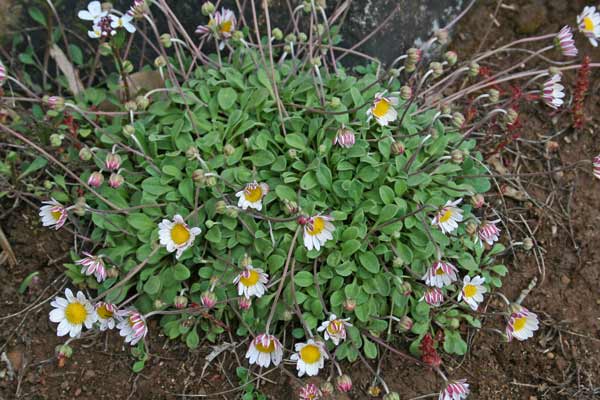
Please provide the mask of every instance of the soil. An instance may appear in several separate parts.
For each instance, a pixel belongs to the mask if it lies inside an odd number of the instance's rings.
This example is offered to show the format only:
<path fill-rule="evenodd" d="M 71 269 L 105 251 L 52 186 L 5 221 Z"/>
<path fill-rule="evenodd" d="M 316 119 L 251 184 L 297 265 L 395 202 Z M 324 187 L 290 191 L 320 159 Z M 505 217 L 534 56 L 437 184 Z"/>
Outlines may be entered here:
<path fill-rule="evenodd" d="M 565 129 L 571 117 L 568 113 L 552 114 L 538 106 L 524 104 L 521 110 L 522 125 L 520 141 L 512 141 L 500 153 L 505 167 L 512 173 L 541 173 L 518 180 L 530 197 L 527 201 L 516 201 L 505 196 L 505 209 L 499 192 L 492 192 L 486 201 L 505 211 L 513 242 L 520 242 L 527 236 L 533 236 L 538 244 L 534 250 L 526 252 L 518 245 L 503 260 L 510 270 L 502 291 L 514 300 L 535 276 L 539 283 L 526 298 L 523 304 L 540 315 L 542 326 L 534 338 L 525 342 L 504 343 L 496 333 L 484 330 L 470 333 L 470 352 L 462 359 L 444 357 L 444 363 L 452 378 L 467 378 L 472 387 L 471 399 L 600 399 L 600 300 L 600 246 L 598 181 L 592 177 L 589 164 L 576 169 L 567 167 L 581 159 L 590 159 L 600 152 L 600 146 L 593 132 L 599 123 L 598 72 L 592 72 L 590 94 L 586 103 L 587 126 L 582 130 Z M 158 335 L 149 335 L 148 346 L 152 356 L 145 369 L 139 374 L 131 372 L 132 356 L 116 333 L 103 333 L 77 343 L 73 357 L 60 369 L 53 351 L 61 341 L 55 335 L 55 327 L 48 321 L 49 301 L 66 282 L 58 279 L 62 263 L 71 245 L 72 237 L 66 230 L 58 233 L 40 228 L 34 208 L 21 206 L 0 222 L 18 259 L 17 266 L 0 265 L 0 302 L 2 309 L 0 320 L 0 353 L 5 351 L 16 375 L 11 379 L 5 361 L 0 361 L 0 399 L 173 399 L 184 393 L 211 399 L 236 399 L 240 392 L 212 395 L 239 385 L 235 370 L 246 346 L 243 342 L 237 352 L 225 352 L 208 366 L 204 358 L 212 349 L 202 344 L 196 352 Z M 556 32 L 566 23 L 574 24 L 576 16 L 587 2 L 558 0 L 536 1 L 523 0 L 500 7 L 495 17 L 496 1 L 480 1 L 457 27 L 454 41 L 449 47 L 461 54 L 473 54 L 481 45 L 484 50 L 527 35 Z M 382 377 L 403 400 L 437 392 L 442 382 L 435 374 L 388 354 L 381 365 Z M 275 370 L 267 376 L 269 383 L 260 388 L 272 399 L 296 398 L 296 385 L 287 375 Z M 367 399 L 373 376 L 361 363 L 346 368 L 353 378 L 354 388 L 347 399 Z M 21 281 L 33 271 L 39 271 L 39 281 L 23 294 L 17 291 Z M 494 71 L 525 56 L 511 53 L 487 66 Z M 489 156 L 500 142 L 491 136 L 482 141 L 482 148 Z M 584 40 L 578 40 L 579 51 L 598 59 L 591 46 Z M 547 152 L 542 136 L 555 135 L 556 148 Z M 575 74 L 566 74 L 566 86 L 574 85 Z M 566 165 L 565 171 L 544 174 Z M 517 160 L 511 149 L 521 152 Z M 10 204 L 4 203 L 2 209 L 7 210 Z"/>

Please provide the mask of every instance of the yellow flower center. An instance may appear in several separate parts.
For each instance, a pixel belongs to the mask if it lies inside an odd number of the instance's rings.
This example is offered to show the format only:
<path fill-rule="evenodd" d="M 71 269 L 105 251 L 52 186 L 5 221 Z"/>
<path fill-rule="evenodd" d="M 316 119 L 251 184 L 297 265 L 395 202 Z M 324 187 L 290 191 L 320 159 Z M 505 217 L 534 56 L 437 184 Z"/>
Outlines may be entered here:
<path fill-rule="evenodd" d="M 261 200 L 263 195 L 263 192 L 260 186 L 261 185 L 248 185 L 244 191 L 244 196 L 247 201 L 253 203 Z"/>
<path fill-rule="evenodd" d="M 181 245 L 185 243 L 189 240 L 190 236 L 190 233 L 186 226 L 182 224 L 177 224 L 175 225 L 174 225 L 171 231 L 171 237 L 173 241 L 176 245 Z"/>
<path fill-rule="evenodd" d="M 51 211 L 51 215 L 54 219 L 54 220 L 58 221 L 62 215 L 62 212 L 58 211 Z"/>
<path fill-rule="evenodd" d="M 437 269 L 435 273 L 438 276 L 446 274 L 445 273 L 444 271 L 441 267 Z"/>
<path fill-rule="evenodd" d="M 444 223 L 448 221 L 452 216 L 453 215 L 451 210 L 449 209 L 445 209 L 440 217 L 439 216 L 439 221 L 442 223 Z"/>
<path fill-rule="evenodd" d="M 477 289 L 476 286 L 469 284 L 467 284 L 463 289 L 464 297 L 469 298 L 473 297 L 477 293 Z"/>
<path fill-rule="evenodd" d="M 261 341 L 258 342 L 255 347 L 256 347 L 257 350 L 262 353 L 271 353 L 275 351 L 275 343 L 273 340 L 269 340 L 269 345 L 265 347 Z"/>
<path fill-rule="evenodd" d="M 520 318 L 516 318 L 513 324 L 513 330 L 516 331 L 520 331 L 525 327 L 527 319 L 526 317 L 518 317 Z"/>
<path fill-rule="evenodd" d="M 322 218 L 318 217 L 314 217 L 312 222 L 313 223 L 309 225 L 307 230 L 309 235 L 314 236 L 319 234 L 324 230 L 325 226 L 325 222 Z"/>
<path fill-rule="evenodd" d="M 78 325 L 83 323 L 87 317 L 87 310 L 82 304 L 77 302 L 73 302 L 68 304 L 65 310 L 65 316 L 68 322 L 74 325 Z"/>
<path fill-rule="evenodd" d="M 240 282 L 245 286 L 248 287 L 253 286 L 258 282 L 259 278 L 259 273 L 254 270 L 247 270 L 244 274 L 243 272 L 240 278 Z"/>
<path fill-rule="evenodd" d="M 374 107 L 373 108 L 372 112 L 375 117 L 380 118 L 386 115 L 390 108 L 390 104 L 388 100 L 384 99 L 381 99 L 376 102 Z"/>
<path fill-rule="evenodd" d="M 224 21 L 220 26 L 220 32 L 223 33 L 229 33 L 232 29 L 232 21 L 228 20 L 226 21 Z"/>
<path fill-rule="evenodd" d="M 321 355 L 321 354 L 320 350 L 318 346 L 311 344 L 309 344 L 305 346 L 300 350 L 300 357 L 304 362 L 308 364 L 312 364 L 316 362 L 320 359 Z"/>
<path fill-rule="evenodd" d="M 594 23 L 591 17 L 587 16 L 586 16 L 583 21 L 584 23 L 584 29 L 587 31 L 593 31 L 594 29 Z"/>
<path fill-rule="evenodd" d="M 341 332 L 343 324 L 342 321 L 338 320 L 335 320 L 331 322 L 330 323 L 327 327 L 328 334 L 329 333 L 333 335 L 336 335 Z"/>
<path fill-rule="evenodd" d="M 108 309 L 106 305 L 102 305 L 96 309 L 96 311 L 98 315 L 101 319 L 107 319 L 112 317 L 113 316 L 113 312 Z"/>

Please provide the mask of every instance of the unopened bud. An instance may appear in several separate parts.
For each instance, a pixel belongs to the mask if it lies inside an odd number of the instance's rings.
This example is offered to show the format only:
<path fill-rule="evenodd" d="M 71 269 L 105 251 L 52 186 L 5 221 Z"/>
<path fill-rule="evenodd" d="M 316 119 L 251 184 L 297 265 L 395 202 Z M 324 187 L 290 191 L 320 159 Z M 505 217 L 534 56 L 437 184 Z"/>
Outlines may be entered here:
<path fill-rule="evenodd" d="M 292 320 L 293 316 L 293 313 L 289 309 L 285 309 L 282 315 L 282 320 L 284 321 L 288 321 Z"/>
<path fill-rule="evenodd" d="M 99 53 L 103 56 L 108 56 L 112 54 L 112 47 L 109 42 L 103 42 L 99 47 Z"/>
<path fill-rule="evenodd" d="M 82 147 L 79 152 L 79 158 L 83 161 L 87 161 L 91 160 L 92 156 L 93 156 L 91 150 L 87 147 Z"/>
<path fill-rule="evenodd" d="M 328 381 L 322 383 L 320 387 L 321 392 L 325 398 L 326 397 L 333 396 L 335 390 L 332 384 Z"/>
<path fill-rule="evenodd" d="M 347 311 L 352 312 L 356 307 L 356 301 L 353 299 L 346 299 L 343 304 L 344 309 Z"/>
<path fill-rule="evenodd" d="M 279 41 L 283 39 L 283 32 L 278 28 L 274 28 L 272 31 L 272 36 L 275 40 Z"/>
<path fill-rule="evenodd" d="M 548 69 L 548 71 L 551 77 L 557 75 L 562 75 L 562 71 L 558 68 L 554 66 L 550 66 Z"/>
<path fill-rule="evenodd" d="M 460 326 L 460 322 L 457 318 L 454 318 L 450 319 L 450 326 L 455 330 L 459 328 Z"/>
<path fill-rule="evenodd" d="M 341 104 L 341 99 L 338 97 L 334 97 L 336 96 L 332 97 L 329 103 L 330 103 L 331 107 L 336 108 L 340 106 Z"/>
<path fill-rule="evenodd" d="M 79 216 L 82 217 L 85 215 L 86 211 L 86 206 L 87 206 L 85 197 L 81 196 L 82 197 L 78 197 L 75 203 L 74 208 L 74 213 Z"/>
<path fill-rule="evenodd" d="M 167 65 L 167 61 L 166 60 L 163 56 L 158 56 L 154 61 L 154 63 L 155 67 L 159 68 L 163 68 Z"/>
<path fill-rule="evenodd" d="M 72 356 L 73 352 L 72 348 L 68 345 L 67 344 L 64 344 L 56 346 L 55 351 L 58 358 L 69 358 Z"/>
<path fill-rule="evenodd" d="M 125 137 L 129 137 L 135 134 L 135 128 L 133 125 L 129 124 L 123 127 L 123 134 Z"/>
<path fill-rule="evenodd" d="M 303 4 L 303 11 L 308 14 L 309 13 L 311 12 L 312 8 L 312 4 L 310 2 L 306 1 Z"/>
<path fill-rule="evenodd" d="M 124 60 L 122 64 L 123 71 L 127 74 L 129 74 L 134 71 L 134 67 L 131 61 L 127 60 Z"/>
<path fill-rule="evenodd" d="M 295 43 L 297 39 L 296 35 L 295 35 L 292 33 L 291 33 L 285 36 L 285 42 L 288 43 Z"/>
<path fill-rule="evenodd" d="M 124 105 L 124 107 L 127 111 L 132 112 L 138 111 L 137 110 L 137 104 L 135 101 L 131 100 L 132 101 L 127 101 Z"/>
<path fill-rule="evenodd" d="M 416 69 L 416 64 L 412 63 L 411 63 L 407 61 L 405 64 L 405 69 L 404 67 L 405 72 L 410 73 L 415 71 Z"/>
<path fill-rule="evenodd" d="M 400 257 L 396 257 L 393 259 L 392 266 L 395 268 L 399 268 L 403 266 L 404 264 L 404 260 Z"/>
<path fill-rule="evenodd" d="M 411 87 L 404 85 L 406 86 L 402 86 L 400 90 L 400 98 L 404 100 L 410 100 L 408 99 L 412 98 L 413 92 Z"/>
<path fill-rule="evenodd" d="M 294 201 L 290 201 L 286 199 L 284 199 L 285 211 L 290 215 L 294 215 L 298 213 L 299 209 L 297 203 Z"/>
<path fill-rule="evenodd" d="M 336 381 L 336 383 L 337 387 L 340 392 L 345 393 L 349 392 L 352 388 L 352 381 L 350 377 L 348 375 L 344 374 L 344 375 L 339 376 Z"/>
<path fill-rule="evenodd" d="M 517 120 L 519 116 L 518 112 L 515 110 L 511 108 L 507 110 L 506 119 L 508 125 L 513 125 Z"/>
<path fill-rule="evenodd" d="M 466 225 L 465 229 L 467 234 L 471 236 L 472 236 L 476 233 L 477 229 L 478 228 L 476 223 L 472 222 L 468 222 Z"/>
<path fill-rule="evenodd" d="M 405 296 L 409 296 L 412 292 L 412 286 L 408 281 L 404 281 L 401 285 L 400 289 L 403 295 Z"/>
<path fill-rule="evenodd" d="M 523 239 L 523 248 L 525 251 L 529 251 L 534 247 L 534 243 L 532 239 L 533 238 L 527 237 Z"/>
<path fill-rule="evenodd" d="M 239 214 L 239 212 L 236 208 L 228 207 L 225 211 L 225 215 L 226 215 L 231 218 L 237 218 Z"/>
<path fill-rule="evenodd" d="M 223 149 L 224 154 L 229 157 L 229 156 L 233 155 L 235 151 L 235 147 L 230 144 L 226 144 Z"/>
<path fill-rule="evenodd" d="M 125 181 L 124 177 L 120 174 L 116 173 L 112 173 L 109 178 L 108 182 L 110 187 L 116 189 L 120 187 Z"/>
<path fill-rule="evenodd" d="M 457 63 L 458 59 L 458 56 L 456 52 L 452 51 L 448 51 L 444 54 L 444 58 L 446 62 L 447 62 L 449 66 L 453 66 Z"/>
<path fill-rule="evenodd" d="M 409 48 L 407 52 L 407 62 L 411 64 L 416 64 L 421 60 L 422 52 L 420 49 L 413 48 Z"/>
<path fill-rule="evenodd" d="M 238 299 L 238 305 L 241 310 L 249 310 L 252 305 L 252 300 L 243 296 Z"/>
<path fill-rule="evenodd" d="M 237 42 L 242 41 L 240 40 L 244 39 L 244 32 L 240 30 L 235 30 L 232 35 L 232 39 Z"/>
<path fill-rule="evenodd" d="M 440 29 L 435 32 L 435 36 L 440 44 L 443 45 L 447 44 L 448 42 L 448 31 L 445 29 Z"/>
<path fill-rule="evenodd" d="M 121 157 L 116 153 L 111 153 L 113 152 L 109 153 L 108 153 L 105 159 L 105 168 L 110 171 L 114 171 L 119 169 L 121 164 Z"/>
<path fill-rule="evenodd" d="M 171 39 L 172 39 L 171 35 L 167 33 L 165 33 L 160 36 L 160 41 L 162 45 L 166 48 L 170 48 L 172 45 Z"/>
<path fill-rule="evenodd" d="M 208 309 L 209 309 L 213 308 L 216 304 L 217 302 L 217 298 L 215 294 L 211 291 L 205 291 L 201 296 L 201 302 L 202 306 Z"/>
<path fill-rule="evenodd" d="M 461 164 L 464 160 L 464 155 L 463 151 L 459 149 L 456 149 L 451 152 L 451 159 L 453 163 L 457 164 Z"/>
<path fill-rule="evenodd" d="M 216 177 L 212 176 L 210 176 L 206 178 L 205 185 L 208 187 L 212 187 L 216 185 L 217 184 L 217 180 Z"/>
<path fill-rule="evenodd" d="M 414 324 L 413 320 L 409 317 L 407 316 L 403 316 L 398 323 L 398 330 L 400 333 L 404 333 L 410 331 L 412 328 Z"/>
<path fill-rule="evenodd" d="M 478 63 L 474 62 L 472 62 L 469 67 L 469 75 L 472 77 L 476 77 L 478 76 L 480 71 L 480 67 Z"/>
<path fill-rule="evenodd" d="M 465 117 L 459 112 L 454 112 L 452 115 L 452 121 L 454 126 L 461 129 L 465 122 Z"/>
<path fill-rule="evenodd" d="M 182 295 L 179 295 L 175 297 L 174 302 L 174 307 L 177 309 L 183 309 L 187 306 L 188 302 L 188 298 L 187 297 Z"/>
<path fill-rule="evenodd" d="M 154 309 L 159 310 L 165 307 L 166 306 L 165 302 L 164 302 L 160 299 L 155 299 L 153 303 Z"/>
<path fill-rule="evenodd" d="M 104 181 L 104 177 L 102 173 L 98 171 L 96 171 L 91 174 L 87 182 L 89 186 L 96 188 L 100 187 Z"/>
<path fill-rule="evenodd" d="M 214 13 L 216 8 L 215 9 L 215 5 L 212 2 L 208 1 L 204 3 L 203 3 L 201 7 L 201 11 L 204 16 L 208 16 Z"/>
<path fill-rule="evenodd" d="M 135 99 L 138 109 L 141 110 L 146 110 L 150 104 L 150 101 L 148 97 L 144 96 L 139 96 Z"/>
<path fill-rule="evenodd" d="M 289 149 L 288 152 L 288 156 L 293 159 L 297 158 L 297 153 L 296 149 Z"/>
<path fill-rule="evenodd" d="M 199 149 L 195 146 L 190 146 L 186 151 L 186 155 L 187 159 L 191 161 L 197 159 L 200 153 L 199 154 Z"/>
<path fill-rule="evenodd" d="M 244 268 L 249 266 L 252 265 L 252 261 L 251 257 L 247 254 L 244 254 L 244 256 L 241 262 L 241 266 L 244 267 Z"/>
<path fill-rule="evenodd" d="M 221 200 L 217 202 L 215 206 L 215 212 L 218 214 L 223 214 L 227 208 L 227 206 L 225 202 Z"/>
<path fill-rule="evenodd" d="M 65 100 L 63 97 L 57 96 L 44 96 L 43 100 L 45 104 L 47 104 L 49 108 L 55 111 L 60 112 L 64 110 L 65 104 Z"/>
<path fill-rule="evenodd" d="M 480 194 L 475 194 L 477 195 L 472 196 L 470 200 L 471 203 L 474 208 L 477 209 L 481 208 L 485 204 L 485 200 L 484 196 Z"/>
<path fill-rule="evenodd" d="M 403 143 L 401 142 L 393 142 L 391 146 L 391 150 L 394 155 L 400 155 L 404 154 L 405 150 L 405 147 Z"/>
<path fill-rule="evenodd" d="M 205 174 L 204 170 L 200 169 L 196 169 L 198 170 L 193 171 L 192 176 L 192 180 L 197 183 L 202 183 L 205 179 Z"/>
<path fill-rule="evenodd" d="M 301 43 L 306 42 L 308 38 L 306 34 L 304 32 L 300 32 L 298 35 L 298 41 Z"/>
<path fill-rule="evenodd" d="M 388 72 L 390 77 L 395 78 L 396 78 L 400 75 L 400 71 L 396 68 L 391 68 Z"/>
<path fill-rule="evenodd" d="M 321 61 L 320 57 L 315 57 L 311 58 L 311 65 L 315 67 L 320 67 L 321 65 Z"/>
<path fill-rule="evenodd" d="M 492 103 L 496 103 L 498 102 L 500 97 L 500 93 L 498 90 L 494 89 L 490 89 L 488 92 L 490 102 Z"/>
<path fill-rule="evenodd" d="M 210 220 L 206 220 L 208 221 L 204 221 L 206 222 L 204 223 L 207 229 L 211 229 L 214 226 L 218 224 L 217 222 Z"/>
<path fill-rule="evenodd" d="M 59 147 L 62 145 L 62 141 L 64 137 L 63 135 L 59 134 L 53 134 L 50 136 L 50 140 L 51 146 L 55 147 Z"/>
<path fill-rule="evenodd" d="M 119 274 L 119 270 L 115 267 L 111 267 L 113 268 L 109 268 L 107 272 L 107 277 L 110 278 L 118 278 Z"/>
<path fill-rule="evenodd" d="M 49 181 L 50 180 L 45 180 L 43 183 L 43 185 L 46 190 L 50 190 L 54 186 L 53 182 Z"/>

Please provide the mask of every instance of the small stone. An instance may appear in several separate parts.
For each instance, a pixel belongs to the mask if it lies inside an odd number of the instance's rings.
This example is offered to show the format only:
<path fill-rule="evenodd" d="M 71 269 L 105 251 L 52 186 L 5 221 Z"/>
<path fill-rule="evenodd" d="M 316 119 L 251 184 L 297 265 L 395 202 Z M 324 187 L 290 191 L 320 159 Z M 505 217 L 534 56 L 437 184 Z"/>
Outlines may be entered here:
<path fill-rule="evenodd" d="M 570 283 L 570 278 L 568 276 L 564 275 L 563 274 L 560 278 L 562 284 L 567 285 Z"/>
<path fill-rule="evenodd" d="M 87 370 L 84 374 L 84 379 L 91 379 L 95 377 L 96 376 L 96 372 L 92 370 Z"/>
<path fill-rule="evenodd" d="M 546 355 L 548 359 L 552 359 L 551 360 L 555 358 L 555 354 L 552 352 L 548 352 Z"/>
<path fill-rule="evenodd" d="M 74 396 L 77 397 L 80 395 L 81 395 L 82 391 L 82 389 L 81 388 L 77 388 L 75 391 Z"/>

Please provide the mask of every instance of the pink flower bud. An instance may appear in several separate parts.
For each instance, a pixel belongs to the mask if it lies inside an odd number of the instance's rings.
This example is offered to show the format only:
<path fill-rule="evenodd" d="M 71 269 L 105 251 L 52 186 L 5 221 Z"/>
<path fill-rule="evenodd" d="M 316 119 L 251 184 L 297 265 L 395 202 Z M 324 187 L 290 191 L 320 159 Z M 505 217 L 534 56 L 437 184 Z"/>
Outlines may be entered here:
<path fill-rule="evenodd" d="M 176 296 L 174 300 L 174 305 L 176 309 L 183 309 L 187 306 L 188 302 L 188 301 L 187 297 L 180 295 L 178 296 Z"/>
<path fill-rule="evenodd" d="M 107 170 L 111 171 L 115 171 L 119 169 L 121 165 L 121 158 L 118 154 L 114 153 L 108 153 L 106 157 L 105 162 L 105 166 Z"/>
<path fill-rule="evenodd" d="M 483 195 L 479 194 L 477 194 L 471 197 L 471 203 L 475 209 L 477 209 L 481 208 L 485 204 L 485 200 Z"/>
<path fill-rule="evenodd" d="M 112 173 L 109 178 L 109 186 L 112 188 L 119 188 L 124 182 L 124 177 L 121 175 L 117 173 Z"/>
<path fill-rule="evenodd" d="M 250 308 L 252 304 L 252 300 L 248 298 L 244 297 L 241 297 L 238 301 L 239 308 L 244 311 L 249 309 Z"/>
<path fill-rule="evenodd" d="M 340 392 L 345 393 L 349 392 L 352 388 L 352 382 L 351 378 L 347 375 L 346 376 L 345 374 L 338 377 L 336 383 L 337 383 L 337 387 Z"/>
<path fill-rule="evenodd" d="M 350 130 L 342 127 L 338 131 L 333 141 L 334 146 L 336 144 L 343 148 L 351 148 L 355 143 L 355 137 L 354 133 Z"/>
<path fill-rule="evenodd" d="M 344 309 L 349 312 L 354 311 L 354 310 L 356 307 L 356 301 L 352 299 L 346 299 L 343 304 Z"/>
<path fill-rule="evenodd" d="M 202 306 L 208 309 L 212 308 L 216 305 L 217 299 L 214 293 L 210 291 L 205 291 L 201 296 L 201 302 Z"/>
<path fill-rule="evenodd" d="M 93 186 L 91 187 L 97 188 L 101 186 L 104 181 L 104 177 L 101 172 L 96 171 L 92 173 L 88 179 L 88 185 Z"/>

